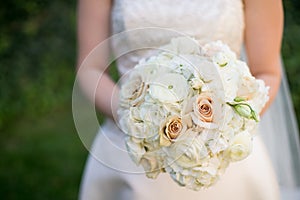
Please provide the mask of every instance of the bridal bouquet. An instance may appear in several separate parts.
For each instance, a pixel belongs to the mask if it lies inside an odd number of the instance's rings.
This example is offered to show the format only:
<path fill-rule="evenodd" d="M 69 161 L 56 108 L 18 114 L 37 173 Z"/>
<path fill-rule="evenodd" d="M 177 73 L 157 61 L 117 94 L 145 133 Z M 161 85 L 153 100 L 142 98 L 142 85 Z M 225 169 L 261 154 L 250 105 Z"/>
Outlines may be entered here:
<path fill-rule="evenodd" d="M 219 41 L 200 46 L 196 40 L 187 37 L 173 38 L 170 44 L 163 47 L 160 53 L 147 59 L 140 61 L 130 73 L 127 80 L 122 86 L 120 91 L 119 122 L 121 128 L 126 134 L 126 147 L 133 161 L 144 168 L 147 177 L 155 178 L 162 172 L 167 172 L 179 185 L 196 190 L 210 186 L 216 182 L 231 162 L 243 160 L 250 154 L 252 146 L 252 138 L 259 119 L 259 113 L 268 99 L 268 89 L 262 80 L 257 80 L 251 75 L 246 63 L 237 59 L 235 54 L 230 50 L 228 46 Z"/>

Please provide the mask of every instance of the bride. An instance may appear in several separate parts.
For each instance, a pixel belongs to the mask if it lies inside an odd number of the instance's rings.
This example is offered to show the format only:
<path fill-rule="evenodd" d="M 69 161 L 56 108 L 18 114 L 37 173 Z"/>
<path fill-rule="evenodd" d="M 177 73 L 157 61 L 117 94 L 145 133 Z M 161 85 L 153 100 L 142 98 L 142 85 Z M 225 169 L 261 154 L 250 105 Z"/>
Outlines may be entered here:
<path fill-rule="evenodd" d="M 254 140 L 253 153 L 245 160 L 231 164 L 220 181 L 210 188 L 196 192 L 180 187 L 166 174 L 160 174 L 158 178 L 154 180 L 146 178 L 141 169 L 133 164 L 125 150 L 122 132 L 118 129 L 113 120 L 116 112 L 118 99 L 118 87 L 109 76 L 106 69 L 110 62 L 110 48 L 117 59 L 117 65 L 120 75 L 124 75 L 141 59 L 154 53 L 157 47 L 167 44 L 171 38 L 180 35 L 188 35 L 194 37 L 202 44 L 210 41 L 221 40 L 230 46 L 237 54 L 241 55 L 243 43 L 247 54 L 247 60 L 251 71 L 254 76 L 265 81 L 270 88 L 270 100 L 264 111 L 268 108 L 274 99 L 279 88 L 281 72 L 280 67 L 280 52 L 283 27 L 283 12 L 281 0 L 213 0 L 209 1 L 199 0 L 184 1 L 180 0 L 93 0 L 87 1 L 79 0 L 78 23 L 79 53 L 78 83 L 83 91 L 95 104 L 98 109 L 108 117 L 94 140 L 86 166 L 80 190 L 80 199 L 85 200 L 137 199 L 141 200 L 154 199 L 193 199 L 210 200 L 214 199 L 273 200 L 280 199 L 279 186 L 277 178 L 267 151 L 259 133 Z M 74 117 L 78 131 L 84 143 L 88 143 L 87 134 L 83 133 L 88 131 L 79 125 L 87 122 L 79 122 L 84 112 L 77 111 L 79 103 L 73 98 L 73 105 Z M 276 137 L 275 133 L 269 137 Z M 97 48 L 90 52 L 96 45 Z"/>

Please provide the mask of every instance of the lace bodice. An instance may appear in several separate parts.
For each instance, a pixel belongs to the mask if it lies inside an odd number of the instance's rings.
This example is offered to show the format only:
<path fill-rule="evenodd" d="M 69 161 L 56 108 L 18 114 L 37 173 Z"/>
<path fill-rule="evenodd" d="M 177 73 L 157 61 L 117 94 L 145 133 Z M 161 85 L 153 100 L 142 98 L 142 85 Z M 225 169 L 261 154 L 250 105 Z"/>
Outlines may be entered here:
<path fill-rule="evenodd" d="M 221 40 L 230 46 L 232 50 L 239 54 L 242 44 L 244 28 L 244 22 L 243 5 L 242 0 L 191 0 L 187 1 L 177 0 L 114 0 L 112 11 L 112 31 L 114 34 L 126 31 L 130 31 L 121 34 L 113 39 L 112 49 L 117 56 L 126 53 L 118 59 L 118 68 L 121 74 L 123 74 L 133 67 L 140 59 L 154 51 L 150 49 L 136 51 L 136 49 L 151 47 L 158 47 L 167 44 L 172 37 L 178 36 L 183 34 L 191 36 L 203 43 L 216 40 Z M 147 27 L 163 28 L 161 29 L 143 29 Z M 129 53 L 126 51 L 132 51 Z"/>

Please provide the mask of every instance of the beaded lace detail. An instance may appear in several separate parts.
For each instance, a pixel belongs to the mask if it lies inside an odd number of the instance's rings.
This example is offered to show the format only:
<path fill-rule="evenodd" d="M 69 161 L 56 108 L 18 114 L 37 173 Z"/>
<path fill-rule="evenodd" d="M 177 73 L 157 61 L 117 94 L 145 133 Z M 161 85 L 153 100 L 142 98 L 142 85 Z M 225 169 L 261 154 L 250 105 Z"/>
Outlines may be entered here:
<path fill-rule="evenodd" d="M 179 0 L 114 0 L 112 11 L 112 31 L 114 34 L 133 29 L 140 29 L 136 31 L 122 34 L 122 39 L 114 39 L 112 45 L 112 49 L 117 56 L 128 50 L 132 50 L 135 46 L 140 47 L 155 46 L 159 47 L 169 42 L 171 38 L 183 34 L 191 36 L 203 43 L 216 40 L 220 40 L 229 45 L 233 51 L 239 54 L 243 43 L 244 21 L 243 5 L 242 0 L 191 0 L 187 1 Z M 126 54 L 119 58 L 118 63 L 118 68 L 121 74 L 125 73 L 130 69 L 142 58 L 154 51 L 149 49 L 148 50 L 136 51 Z M 154 27 L 163 28 L 162 32 L 157 29 L 154 30 L 142 29 L 148 27 Z"/>

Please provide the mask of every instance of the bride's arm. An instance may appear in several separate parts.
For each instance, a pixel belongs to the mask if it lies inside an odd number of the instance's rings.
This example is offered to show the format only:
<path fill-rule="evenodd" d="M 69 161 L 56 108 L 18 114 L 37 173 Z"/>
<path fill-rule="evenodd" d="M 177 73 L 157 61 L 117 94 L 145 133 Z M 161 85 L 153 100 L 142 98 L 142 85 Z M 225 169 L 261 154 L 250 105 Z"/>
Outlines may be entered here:
<path fill-rule="evenodd" d="M 85 58 L 95 46 L 109 37 L 110 29 L 111 0 L 78 0 L 78 7 L 78 60 L 77 67 L 79 84 L 86 95 L 93 101 L 95 100 L 96 107 L 108 116 L 112 117 L 112 113 L 115 108 L 112 109 L 112 105 L 116 105 L 116 101 L 112 104 L 112 99 L 117 100 L 117 98 L 113 98 L 113 92 L 117 92 L 116 90 L 115 84 L 106 72 L 106 68 L 108 63 L 109 53 L 109 44 L 102 45 L 101 49 L 97 49 L 98 52 L 97 59 L 92 60 L 88 58 L 88 62 L 83 62 Z"/>
<path fill-rule="evenodd" d="M 271 103 L 275 97 L 279 88 L 281 72 L 280 69 L 280 53 L 283 28 L 283 9 L 281 0 L 245 0 L 245 22 L 246 26 L 245 35 L 245 42 L 249 66 L 251 71 L 254 76 L 265 81 L 266 85 L 270 86 L 270 94 L 269 92 L 270 99 L 264 109 L 263 113 Z"/>

